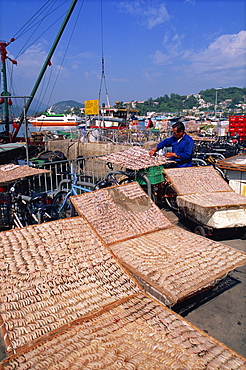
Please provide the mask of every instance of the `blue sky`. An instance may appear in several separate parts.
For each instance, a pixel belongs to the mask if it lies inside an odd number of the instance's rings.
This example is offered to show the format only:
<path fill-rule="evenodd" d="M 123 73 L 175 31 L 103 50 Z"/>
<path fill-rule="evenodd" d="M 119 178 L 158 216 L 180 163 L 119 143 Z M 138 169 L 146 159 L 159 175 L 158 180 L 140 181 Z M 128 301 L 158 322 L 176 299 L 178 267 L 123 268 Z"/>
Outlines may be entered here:
<path fill-rule="evenodd" d="M 168 0 L 164 1 L 154 0 L 78 0 L 76 6 L 52 59 L 52 66 L 47 68 L 47 73 L 35 97 L 49 105 L 59 101 L 71 99 L 81 102 L 98 98 L 101 79 L 101 59 L 103 54 L 105 62 L 105 78 L 102 82 L 101 101 L 106 103 L 105 92 L 105 80 L 110 103 L 114 104 L 116 100 L 123 101 L 155 99 L 166 94 L 176 93 L 182 95 L 197 93 L 201 90 L 212 88 L 237 86 L 246 87 L 246 0 Z M 66 12 L 72 1 L 54 0 L 0 0 L 0 40 L 9 41 L 11 37 L 17 36 L 15 41 L 7 47 L 9 57 L 15 59 L 19 53 L 17 66 L 7 66 L 11 76 L 8 89 L 12 94 L 26 96 L 30 94 L 42 65 L 53 42 Z M 29 31 L 21 36 L 20 31 L 23 27 L 45 3 L 56 8 L 51 15 L 40 22 L 41 27 L 37 29 L 35 21 Z"/>

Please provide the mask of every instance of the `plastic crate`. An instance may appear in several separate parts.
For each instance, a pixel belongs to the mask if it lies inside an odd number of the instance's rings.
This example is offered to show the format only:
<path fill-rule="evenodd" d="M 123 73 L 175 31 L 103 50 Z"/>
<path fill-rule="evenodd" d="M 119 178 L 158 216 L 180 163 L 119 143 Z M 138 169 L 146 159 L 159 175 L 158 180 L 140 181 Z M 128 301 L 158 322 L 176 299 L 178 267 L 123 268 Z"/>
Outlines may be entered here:
<path fill-rule="evenodd" d="M 149 180 L 152 185 L 157 184 L 161 182 L 165 181 L 165 177 L 163 171 L 163 165 L 159 165 L 161 166 L 154 166 L 137 171 L 144 175 L 148 177 Z M 144 179 L 139 176 L 137 176 L 137 182 L 141 185 L 145 185 L 146 183 Z"/>

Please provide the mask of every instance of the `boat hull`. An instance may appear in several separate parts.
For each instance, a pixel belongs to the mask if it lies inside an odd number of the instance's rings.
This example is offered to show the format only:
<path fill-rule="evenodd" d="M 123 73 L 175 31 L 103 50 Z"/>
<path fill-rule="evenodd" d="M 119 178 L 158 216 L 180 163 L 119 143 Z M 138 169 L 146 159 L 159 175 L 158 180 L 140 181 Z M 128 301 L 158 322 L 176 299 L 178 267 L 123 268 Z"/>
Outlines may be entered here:
<path fill-rule="evenodd" d="M 40 127 L 41 126 L 56 126 L 60 127 L 64 126 L 75 127 L 81 124 L 83 122 L 81 121 L 62 121 L 35 121 L 29 120 L 29 123 L 31 123 L 31 125 Z"/>
<path fill-rule="evenodd" d="M 34 121 L 30 121 L 28 122 L 34 126 L 39 127 L 49 127 L 47 126 L 56 127 L 54 126 L 61 127 L 67 126 L 70 127 L 75 127 L 83 122 L 69 122 L 63 121 L 59 122 L 49 121 L 37 121 L 39 122 Z"/>

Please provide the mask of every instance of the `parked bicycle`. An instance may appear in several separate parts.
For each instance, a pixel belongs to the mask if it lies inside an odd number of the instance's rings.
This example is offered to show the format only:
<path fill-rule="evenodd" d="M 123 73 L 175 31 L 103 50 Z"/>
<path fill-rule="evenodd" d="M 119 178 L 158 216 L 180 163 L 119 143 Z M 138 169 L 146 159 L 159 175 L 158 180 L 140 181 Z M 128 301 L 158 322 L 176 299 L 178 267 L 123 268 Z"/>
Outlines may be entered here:
<path fill-rule="evenodd" d="M 99 182 L 96 186 L 98 189 L 103 187 L 107 187 L 115 185 L 123 185 L 121 184 L 137 181 L 143 189 L 148 195 L 156 204 L 162 208 L 165 207 L 175 210 L 177 209 L 176 197 L 177 195 L 169 182 L 165 178 L 163 175 L 163 181 L 157 181 L 157 183 L 152 179 L 143 171 L 137 171 L 131 170 L 121 171 L 113 170 L 113 167 L 111 163 L 106 163 L 110 170 L 105 176 L 103 180 Z M 160 172 L 162 169 L 157 168 Z"/>
<path fill-rule="evenodd" d="M 19 228 L 31 225 L 49 221 L 57 218 L 55 209 L 52 205 L 53 199 L 47 192 L 39 193 L 23 194 L 18 188 L 22 181 L 17 181 L 9 188 L 5 188 L 1 194 L 0 201 L 0 227 L 2 230 L 6 229 L 10 229 L 14 227 L 18 227 Z"/>
<path fill-rule="evenodd" d="M 71 179 L 65 179 L 60 182 L 58 187 L 58 191 L 54 197 L 52 204 L 56 212 L 57 218 L 64 218 L 76 216 L 76 212 L 71 202 L 70 197 L 76 195 L 94 190 L 96 185 L 88 181 L 80 181 L 83 180 L 91 180 L 93 176 L 89 176 L 84 174 L 69 173 L 61 173 L 68 175 Z"/>

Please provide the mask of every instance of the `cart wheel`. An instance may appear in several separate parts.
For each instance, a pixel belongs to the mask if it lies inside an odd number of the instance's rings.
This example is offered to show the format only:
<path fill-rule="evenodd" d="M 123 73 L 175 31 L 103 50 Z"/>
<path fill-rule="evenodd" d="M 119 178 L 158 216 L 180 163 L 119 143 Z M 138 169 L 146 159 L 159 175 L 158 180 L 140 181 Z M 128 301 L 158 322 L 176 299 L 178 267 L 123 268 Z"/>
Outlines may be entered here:
<path fill-rule="evenodd" d="M 206 236 L 206 234 L 204 228 L 201 226 L 196 226 L 194 231 L 196 235 L 197 234 L 200 235 L 204 237 Z"/>
<path fill-rule="evenodd" d="M 178 210 L 178 206 L 176 201 L 177 195 L 176 191 L 173 188 L 170 184 L 167 184 L 167 185 L 164 190 L 164 197 L 168 206 L 171 210 L 176 211 Z"/>
<path fill-rule="evenodd" d="M 246 240 L 246 233 L 245 231 L 241 237 L 242 240 Z"/>

